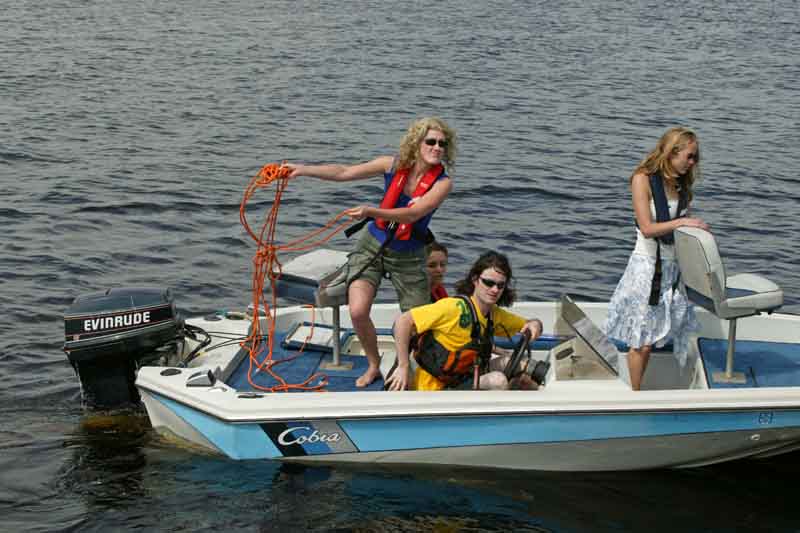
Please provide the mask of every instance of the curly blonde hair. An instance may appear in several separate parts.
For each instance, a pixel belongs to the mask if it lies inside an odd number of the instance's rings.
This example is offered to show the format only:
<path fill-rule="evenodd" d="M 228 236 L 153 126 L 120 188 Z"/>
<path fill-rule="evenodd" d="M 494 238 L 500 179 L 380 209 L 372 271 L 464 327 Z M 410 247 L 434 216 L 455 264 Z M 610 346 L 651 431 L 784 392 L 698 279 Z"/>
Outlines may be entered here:
<path fill-rule="evenodd" d="M 642 173 L 651 176 L 659 172 L 664 180 L 672 186 L 683 186 L 687 187 L 690 201 L 692 197 L 692 186 L 701 178 L 700 163 L 700 149 L 698 137 L 694 131 L 685 127 L 673 127 L 663 134 L 656 146 L 639 164 L 630 177 L 631 181 L 636 174 Z M 697 145 L 697 152 L 694 165 L 685 175 L 680 176 L 671 164 L 671 156 L 681 152 L 691 141 Z"/>
<path fill-rule="evenodd" d="M 419 147 L 429 130 L 437 130 L 442 132 L 445 136 L 447 143 L 442 160 L 443 165 L 449 170 L 454 166 L 457 148 L 456 143 L 457 143 L 455 131 L 448 126 L 443 120 L 437 117 L 426 117 L 414 121 L 409 127 L 400 144 L 398 164 L 398 168 L 407 168 L 412 166 L 417 160 L 419 156 Z"/>

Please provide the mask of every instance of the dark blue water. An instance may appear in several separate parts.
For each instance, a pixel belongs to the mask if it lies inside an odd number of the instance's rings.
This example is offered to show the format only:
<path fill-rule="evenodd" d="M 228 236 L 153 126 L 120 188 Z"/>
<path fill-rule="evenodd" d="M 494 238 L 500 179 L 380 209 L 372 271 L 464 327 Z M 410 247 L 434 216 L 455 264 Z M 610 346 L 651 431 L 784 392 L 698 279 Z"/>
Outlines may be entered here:
<path fill-rule="evenodd" d="M 680 123 L 695 128 L 701 138 L 703 180 L 696 189 L 696 212 L 712 225 L 730 272 L 759 272 L 784 287 L 788 310 L 799 311 L 800 281 L 796 268 L 800 206 L 796 140 L 800 137 L 800 7 L 796 0 L 644 2 L 302 2 L 206 1 L 139 2 L 3 0 L 0 12 L 0 298 L 5 318 L 0 324 L 0 525 L 4 531 L 107 530 L 574 531 L 793 531 L 800 527 L 800 513 L 793 497 L 800 461 L 793 457 L 685 471 L 568 475 L 440 469 L 327 467 L 304 469 L 269 463 L 238 463 L 177 448 L 154 436 L 141 412 L 86 417 L 80 409 L 77 383 L 63 353 L 63 311 L 78 293 L 119 285 L 169 286 L 187 314 L 241 307 L 249 300 L 252 248 L 237 219 L 244 186 L 261 165 L 272 161 L 354 162 L 393 152 L 408 123 L 421 115 L 441 115 L 458 131 L 460 152 L 454 173 L 456 189 L 434 218 L 433 230 L 453 251 L 448 282 L 453 283 L 478 253 L 491 246 L 510 254 L 522 299 L 549 299 L 567 292 L 608 299 L 633 245 L 633 228 L 627 185 L 633 167 L 667 127 Z M 304 179 L 289 186 L 281 212 L 283 242 L 322 225 L 344 207 L 379 200 L 380 181 L 339 185 Z M 251 204 L 254 226 L 270 205 L 266 193 Z M 346 250 L 351 244 L 339 236 L 332 244 Z"/>

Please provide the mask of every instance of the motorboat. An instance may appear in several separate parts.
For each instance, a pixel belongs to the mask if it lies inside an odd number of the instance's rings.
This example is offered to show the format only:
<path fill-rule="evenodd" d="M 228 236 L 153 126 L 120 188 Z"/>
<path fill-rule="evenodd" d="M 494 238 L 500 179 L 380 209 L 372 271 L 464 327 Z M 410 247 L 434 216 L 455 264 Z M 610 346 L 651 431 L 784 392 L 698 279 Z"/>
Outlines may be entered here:
<path fill-rule="evenodd" d="M 362 389 L 354 383 L 367 367 L 365 355 L 349 320 L 342 270 L 347 254 L 321 248 L 287 262 L 272 291 L 283 305 L 265 311 L 257 305 L 185 319 L 176 316 L 170 291 L 132 288 L 103 291 L 78 300 L 66 314 L 66 349 L 88 399 L 102 404 L 128 389 L 126 400 L 143 402 L 153 428 L 171 441 L 239 460 L 267 459 L 308 463 L 350 462 L 392 464 L 422 464 L 555 471 L 609 471 L 700 466 L 750 457 L 770 457 L 800 448 L 800 316 L 779 312 L 784 294 L 775 284 L 756 274 L 727 274 L 712 234 L 695 228 L 681 228 L 674 234 L 686 292 L 695 305 L 701 329 L 692 337 L 686 363 L 681 366 L 668 347 L 653 352 L 640 391 L 631 390 L 625 355 L 627 347 L 603 333 L 608 303 L 578 301 L 566 294 L 556 301 L 514 303 L 514 313 L 542 320 L 545 333 L 536 339 L 496 337 L 495 345 L 512 352 L 511 374 L 523 366 L 540 370 L 538 390 L 387 391 L 381 378 Z M 376 303 L 370 313 L 377 330 L 383 377 L 391 370 L 396 357 L 392 326 L 400 311 L 395 303 Z M 90 359 L 125 361 L 125 371 L 109 372 L 128 380 L 98 385 L 97 364 Z"/>

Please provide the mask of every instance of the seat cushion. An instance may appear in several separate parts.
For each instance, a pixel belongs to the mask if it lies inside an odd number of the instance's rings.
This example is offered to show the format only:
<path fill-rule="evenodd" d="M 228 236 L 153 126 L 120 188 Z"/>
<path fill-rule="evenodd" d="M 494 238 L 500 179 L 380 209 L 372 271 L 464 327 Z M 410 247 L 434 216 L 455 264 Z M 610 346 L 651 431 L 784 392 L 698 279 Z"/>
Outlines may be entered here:
<path fill-rule="evenodd" d="M 721 303 L 719 317 L 724 318 L 734 318 L 751 315 L 760 312 L 769 312 L 778 309 L 783 303 L 783 292 L 778 286 L 766 278 L 753 274 L 737 274 L 726 279 L 727 288 L 725 298 Z"/>

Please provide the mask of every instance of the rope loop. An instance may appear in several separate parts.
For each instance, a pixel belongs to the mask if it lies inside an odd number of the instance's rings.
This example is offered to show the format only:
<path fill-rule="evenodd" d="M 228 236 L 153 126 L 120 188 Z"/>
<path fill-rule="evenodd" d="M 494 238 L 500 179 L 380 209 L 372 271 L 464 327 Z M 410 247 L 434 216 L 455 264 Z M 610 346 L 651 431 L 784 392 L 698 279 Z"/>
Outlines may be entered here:
<path fill-rule="evenodd" d="M 253 258 L 252 299 L 252 325 L 249 336 L 240 344 L 249 354 L 248 382 L 255 389 L 268 392 L 284 392 L 292 390 L 304 390 L 323 391 L 328 382 L 327 376 L 316 372 L 301 383 L 289 383 L 278 374 L 275 368 L 300 356 L 314 330 L 315 309 L 310 305 L 312 329 L 297 354 L 283 359 L 273 359 L 273 345 L 275 336 L 277 301 L 275 286 L 282 273 L 282 266 L 278 253 L 306 251 L 323 245 L 347 226 L 346 214 L 342 212 L 321 227 L 301 237 L 283 245 L 276 243 L 279 210 L 283 194 L 290 180 L 291 168 L 284 164 L 270 163 L 262 167 L 245 188 L 239 211 L 240 221 L 247 233 L 257 243 Z M 246 219 L 246 206 L 257 190 L 275 185 L 274 201 L 259 232 L 255 233 Z M 266 387 L 256 384 L 253 379 L 254 372 L 266 372 L 277 381 L 278 385 Z M 266 325 L 266 332 L 262 331 L 262 318 Z M 270 290 L 268 296 L 266 291 L 267 279 Z M 263 359 L 257 359 L 263 353 Z"/>

